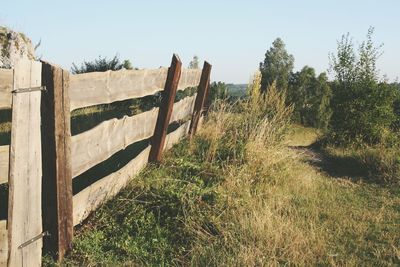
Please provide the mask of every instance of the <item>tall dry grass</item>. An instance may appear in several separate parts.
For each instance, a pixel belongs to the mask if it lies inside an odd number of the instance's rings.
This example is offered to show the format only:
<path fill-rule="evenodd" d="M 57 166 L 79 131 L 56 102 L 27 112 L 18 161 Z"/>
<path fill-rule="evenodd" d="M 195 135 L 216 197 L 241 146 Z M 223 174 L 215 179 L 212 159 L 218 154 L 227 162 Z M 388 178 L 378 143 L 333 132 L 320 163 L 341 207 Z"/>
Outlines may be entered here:
<path fill-rule="evenodd" d="M 323 256 L 324 244 L 321 240 L 321 233 L 316 230 L 311 220 L 307 226 L 299 219 L 301 212 L 294 209 L 291 203 L 293 194 L 300 196 L 303 191 L 315 190 L 315 186 L 306 173 L 314 171 L 302 165 L 299 176 L 288 169 L 298 156 L 284 146 L 282 141 L 290 123 L 292 108 L 285 105 L 285 93 L 278 91 L 274 84 L 268 88 L 266 95 L 260 93 L 261 76 L 257 73 L 249 87 L 250 97 L 232 105 L 222 102 L 215 105 L 197 139 L 208 142 L 208 146 L 202 153 L 206 155 L 205 159 L 209 161 L 224 160 L 225 182 L 217 189 L 224 198 L 219 208 L 221 213 L 213 223 L 219 237 L 213 238 L 214 234 L 206 231 L 194 221 L 189 225 L 190 229 L 197 229 L 196 233 L 198 239 L 192 251 L 192 264 L 197 265 L 210 264 L 215 266 L 222 265 L 253 266 L 286 263 L 306 264 L 312 258 L 316 259 Z M 192 150 L 199 151 L 199 145 Z M 223 155 L 230 155 L 229 159 Z"/>
<path fill-rule="evenodd" d="M 189 257 L 191 265 L 202 266 L 266 266 L 289 265 L 303 266 L 318 265 L 355 265 L 368 262 L 380 262 L 393 263 L 399 255 L 395 236 L 399 237 L 399 232 L 395 231 L 392 237 L 387 240 L 381 225 L 376 225 L 376 217 L 386 217 L 392 224 L 400 215 L 394 212 L 395 203 L 400 203 L 396 196 L 387 211 L 380 209 L 366 209 L 363 202 L 376 201 L 380 203 L 382 195 L 378 194 L 376 200 L 369 199 L 369 194 L 376 189 L 363 188 L 348 182 L 335 181 L 326 177 L 315 169 L 302 161 L 302 156 L 285 146 L 284 139 L 289 127 L 292 108 L 285 105 L 285 93 L 277 90 L 274 84 L 267 90 L 266 96 L 260 93 L 260 75 L 256 74 L 249 88 L 250 98 L 229 106 L 223 102 L 215 105 L 205 125 L 197 137 L 198 143 L 192 144 L 192 151 L 206 155 L 204 159 L 212 163 L 216 161 L 222 166 L 223 182 L 218 186 L 217 191 L 221 198 L 216 207 L 215 215 L 211 217 L 210 227 L 204 227 L 204 221 L 191 221 L 187 222 L 188 231 L 194 231 L 195 241 Z M 380 246 L 362 241 L 365 237 L 385 245 Z M 379 256 L 367 256 L 372 252 Z"/>

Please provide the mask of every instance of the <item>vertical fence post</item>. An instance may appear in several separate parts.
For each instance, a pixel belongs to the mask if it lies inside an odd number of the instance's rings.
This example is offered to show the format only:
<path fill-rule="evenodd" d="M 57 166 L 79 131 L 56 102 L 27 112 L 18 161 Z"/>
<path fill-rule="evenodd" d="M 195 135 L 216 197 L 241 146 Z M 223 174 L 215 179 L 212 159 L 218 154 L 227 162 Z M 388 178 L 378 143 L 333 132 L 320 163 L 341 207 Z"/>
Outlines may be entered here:
<path fill-rule="evenodd" d="M 178 56 L 174 54 L 172 58 L 171 66 L 169 68 L 166 82 L 165 87 L 163 93 L 163 97 L 162 102 L 160 106 L 157 120 L 155 128 L 154 134 L 151 141 L 151 148 L 149 156 L 149 162 L 156 162 L 160 161 L 165 141 L 167 130 L 172 112 L 175 98 L 181 73 L 181 68 L 182 64 Z"/>
<path fill-rule="evenodd" d="M 43 194 L 42 198 L 43 202 L 43 228 L 51 234 L 44 239 L 44 248 L 46 252 L 50 252 L 56 259 L 61 260 L 67 250 L 71 245 L 73 234 L 72 193 L 71 155 L 70 144 L 71 140 L 70 121 L 70 112 L 68 88 L 69 78 L 69 72 L 45 62 L 42 62 L 42 84 L 46 86 L 47 92 L 42 95 L 42 106 L 41 110 L 42 122 L 42 139 L 43 167 Z"/>
<path fill-rule="evenodd" d="M 17 62 L 14 71 L 14 76 L 12 102 L 12 122 L 9 167 L 9 184 L 8 229 L 8 266 L 41 266 L 42 242 L 41 238 L 33 239 L 42 234 L 41 201 L 41 185 L 42 181 L 41 154 L 40 111 L 41 92 L 40 88 L 41 84 L 41 64 L 34 61 L 21 60 Z M 30 245 L 26 245 L 28 241 Z"/>
<path fill-rule="evenodd" d="M 207 115 L 208 112 L 211 104 L 210 87 L 210 82 L 209 84 L 209 89 L 207 91 L 203 105 L 203 115 Z"/>
<path fill-rule="evenodd" d="M 206 61 L 205 61 L 203 66 L 202 73 L 200 81 L 198 88 L 198 92 L 196 97 L 195 102 L 193 113 L 189 130 L 189 138 L 190 138 L 196 133 L 198 124 L 199 122 L 205 100 L 208 94 L 209 85 L 210 79 L 211 68 L 212 66 Z"/>

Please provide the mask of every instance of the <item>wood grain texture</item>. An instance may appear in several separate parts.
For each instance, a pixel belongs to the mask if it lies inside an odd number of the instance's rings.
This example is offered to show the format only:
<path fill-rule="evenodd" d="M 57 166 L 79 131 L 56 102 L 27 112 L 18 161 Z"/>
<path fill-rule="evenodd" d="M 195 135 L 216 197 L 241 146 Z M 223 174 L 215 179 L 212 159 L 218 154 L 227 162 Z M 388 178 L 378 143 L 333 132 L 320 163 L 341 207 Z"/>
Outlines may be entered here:
<path fill-rule="evenodd" d="M 11 92 L 13 88 L 13 70 L 11 69 L 0 69 L 0 109 L 2 109 L 11 108 L 12 96 Z"/>
<path fill-rule="evenodd" d="M 151 110 L 131 117 L 126 116 L 120 119 L 113 119 L 104 122 L 92 129 L 72 137 L 71 147 L 72 155 L 72 177 L 75 177 L 99 163 L 105 160 L 117 152 L 125 148 L 135 142 L 151 137 L 154 133 L 154 129 L 158 114 L 158 107 Z"/>
<path fill-rule="evenodd" d="M 177 90 L 183 90 L 189 87 L 197 87 L 199 84 L 200 79 L 202 71 L 201 69 L 188 69 L 182 68 L 181 73 L 180 79 L 179 81 Z"/>
<path fill-rule="evenodd" d="M 159 112 L 155 128 L 153 137 L 151 141 L 151 149 L 149 157 L 149 161 L 154 162 L 160 161 L 165 141 L 166 134 L 167 130 L 170 120 L 173 108 L 177 90 L 178 84 L 180 79 L 182 63 L 177 55 L 173 55 L 170 68 L 169 67 L 167 79 L 163 93 L 163 98 L 161 103 Z"/>
<path fill-rule="evenodd" d="M 87 73 L 83 74 L 71 75 L 70 84 L 70 96 L 71 100 L 70 105 L 71 110 L 88 106 L 110 103 L 127 99 L 143 97 L 148 95 L 152 95 L 164 88 L 168 69 L 166 68 L 158 68 L 160 69 L 127 70 L 112 71 Z"/>
<path fill-rule="evenodd" d="M 70 93 L 71 103 L 70 107 L 71 111 L 75 109 L 93 105 L 104 104 L 134 98 L 138 98 L 154 94 L 164 89 L 167 77 L 168 68 L 161 68 L 157 69 L 129 70 L 98 72 L 71 75 L 70 80 Z M 178 90 L 184 90 L 185 88 L 198 86 L 201 74 L 201 70 L 197 69 L 182 69 L 182 78 L 177 86 Z"/>
<path fill-rule="evenodd" d="M 195 95 L 186 97 L 178 102 L 175 103 L 173 109 L 170 120 L 170 123 L 177 121 L 183 120 L 192 114 L 195 100 L 196 96 L 196 93 Z"/>
<path fill-rule="evenodd" d="M 23 248 L 17 248 L 23 243 L 38 235 L 42 232 L 41 201 L 41 185 L 42 181 L 41 152 L 40 117 L 40 111 L 41 91 L 36 91 L 25 93 L 14 93 L 12 101 L 12 122 L 10 156 L 9 197 L 8 224 L 9 253 L 8 266 L 40 266 L 42 254 L 42 240 L 40 239 Z M 15 67 L 13 89 L 15 89 L 41 86 L 41 63 L 32 61 L 19 61 Z"/>
<path fill-rule="evenodd" d="M 190 124 L 190 120 L 183 124 L 177 129 L 166 136 L 166 142 L 165 140 L 164 150 L 168 150 L 168 149 L 172 148 L 173 145 L 179 142 L 182 138 L 188 134 Z"/>
<path fill-rule="evenodd" d="M 7 230 L 6 226 L 7 222 L 6 220 L 0 220 L 0 267 L 5 267 L 7 266 L 8 250 L 8 245 Z"/>
<path fill-rule="evenodd" d="M 211 69 L 212 67 L 209 63 L 205 61 L 204 64 L 203 68 L 200 82 L 198 87 L 198 91 L 195 103 L 190 127 L 189 132 L 189 138 L 195 134 L 196 133 L 200 117 L 201 117 L 206 97 L 208 94 L 208 92 L 210 80 Z"/>
<path fill-rule="evenodd" d="M 7 183 L 8 181 L 9 160 L 9 146 L 7 145 L 5 146 L 0 146 L 0 184 Z"/>
<path fill-rule="evenodd" d="M 139 154 L 139 155 L 119 170 L 94 183 L 77 194 L 73 198 L 74 207 L 73 216 L 74 225 L 78 224 L 88 217 L 90 213 L 100 206 L 103 202 L 117 194 L 126 184 L 146 166 L 150 150 L 150 145 Z"/>
<path fill-rule="evenodd" d="M 72 207 L 72 187 L 71 164 L 71 153 L 70 146 L 71 142 L 70 121 L 69 92 L 68 88 L 69 78 L 69 72 L 64 70 L 49 63 L 43 62 L 42 81 L 48 91 L 42 95 L 42 103 L 41 114 L 42 118 L 43 184 L 43 227 L 50 232 L 50 237 L 45 237 L 44 242 L 46 253 L 50 252 L 56 259 L 61 260 L 68 249 L 70 248 L 73 236 Z"/>

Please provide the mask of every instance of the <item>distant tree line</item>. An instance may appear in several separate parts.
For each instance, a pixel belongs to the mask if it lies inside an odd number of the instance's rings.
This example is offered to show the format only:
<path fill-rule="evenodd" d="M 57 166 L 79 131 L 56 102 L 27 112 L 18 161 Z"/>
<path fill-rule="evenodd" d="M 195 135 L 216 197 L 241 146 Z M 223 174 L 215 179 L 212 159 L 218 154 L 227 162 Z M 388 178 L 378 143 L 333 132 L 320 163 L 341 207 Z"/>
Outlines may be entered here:
<path fill-rule="evenodd" d="M 372 40 L 374 30 L 372 26 L 368 31 L 366 39 L 355 49 L 352 39 L 349 34 L 343 35 L 337 46 L 337 52 L 329 55 L 330 65 L 330 72 L 334 76 L 334 81 L 328 81 L 327 73 L 316 74 L 314 69 L 308 66 L 303 67 L 300 71 L 293 73 L 294 57 L 287 52 L 283 41 L 279 37 L 274 41 L 270 49 L 266 52 L 264 61 L 260 63 L 260 71 L 262 75 L 262 87 L 264 91 L 275 81 L 278 89 L 287 91 L 287 102 L 294 106 L 293 121 L 308 126 L 316 127 L 326 131 L 331 141 L 338 143 L 354 142 L 377 143 L 397 136 L 400 126 L 400 88 L 399 83 L 391 83 L 380 77 L 376 64 L 381 54 L 382 45 L 375 45 Z"/>

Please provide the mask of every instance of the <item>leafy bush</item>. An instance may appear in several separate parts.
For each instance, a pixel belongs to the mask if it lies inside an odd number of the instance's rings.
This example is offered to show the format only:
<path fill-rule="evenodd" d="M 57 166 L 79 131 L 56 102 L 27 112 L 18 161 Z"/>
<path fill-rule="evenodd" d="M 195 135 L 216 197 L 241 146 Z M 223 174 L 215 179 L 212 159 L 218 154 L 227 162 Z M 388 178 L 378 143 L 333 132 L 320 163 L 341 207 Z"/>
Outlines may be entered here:
<path fill-rule="evenodd" d="M 382 147 L 368 147 L 361 150 L 358 155 L 360 159 L 364 166 L 368 171 L 370 179 L 378 182 L 385 183 L 400 184 L 400 148 L 394 148 L 390 149 L 380 146 Z"/>
<path fill-rule="evenodd" d="M 71 72 L 74 74 L 86 73 L 91 72 L 102 72 L 110 70 L 115 71 L 115 70 L 119 70 L 123 68 L 128 69 L 133 69 L 131 62 L 128 60 L 124 60 L 121 64 L 118 54 L 111 59 L 106 58 L 108 57 L 103 57 L 99 56 L 99 58 L 92 61 L 84 61 L 79 68 L 74 62 L 72 65 Z"/>
<path fill-rule="evenodd" d="M 393 104 L 395 92 L 392 87 L 383 82 L 379 83 L 378 71 L 376 67 L 376 63 L 381 53 L 380 50 L 381 46 L 375 46 L 372 40 L 373 28 L 370 28 L 367 35 L 367 40 L 361 43 L 358 50 L 358 55 L 356 54 L 352 40 L 348 34 L 343 36 L 340 42 L 338 42 L 337 55 L 331 55 L 331 69 L 335 75 L 336 80 L 333 84 L 332 112 L 332 117 L 330 123 L 330 137 L 333 142 L 339 143 L 365 142 L 370 144 L 382 142 L 385 134 L 393 123 L 395 119 L 393 108 Z"/>

